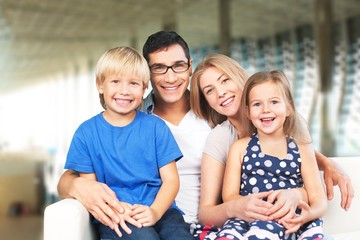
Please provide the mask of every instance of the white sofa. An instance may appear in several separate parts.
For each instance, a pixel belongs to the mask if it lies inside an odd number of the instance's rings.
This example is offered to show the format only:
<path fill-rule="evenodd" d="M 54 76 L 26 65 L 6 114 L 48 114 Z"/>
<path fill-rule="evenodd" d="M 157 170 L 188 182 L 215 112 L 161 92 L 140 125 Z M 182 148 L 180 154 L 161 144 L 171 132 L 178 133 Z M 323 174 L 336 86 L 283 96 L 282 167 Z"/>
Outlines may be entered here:
<path fill-rule="evenodd" d="M 334 158 L 350 176 L 356 193 L 351 207 L 348 211 L 344 211 L 340 206 L 340 194 L 338 188 L 335 189 L 335 196 L 333 200 L 329 202 L 328 210 L 324 218 L 324 228 L 329 239 L 338 240 L 353 240 L 360 239 L 360 226 L 359 222 L 360 212 L 360 197 L 358 196 L 360 187 L 360 157 L 349 157 L 345 158 Z M 89 212 L 75 199 L 65 199 L 47 206 L 44 213 L 44 240 L 90 240 L 97 239 L 90 222 Z"/>

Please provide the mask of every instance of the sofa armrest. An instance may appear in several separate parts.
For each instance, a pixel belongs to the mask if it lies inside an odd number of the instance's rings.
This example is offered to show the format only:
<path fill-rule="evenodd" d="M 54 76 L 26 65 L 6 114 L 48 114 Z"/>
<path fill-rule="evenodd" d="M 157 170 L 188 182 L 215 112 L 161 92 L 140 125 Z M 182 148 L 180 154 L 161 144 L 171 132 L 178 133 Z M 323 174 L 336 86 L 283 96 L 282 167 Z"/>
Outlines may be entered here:
<path fill-rule="evenodd" d="M 78 201 L 74 199 L 65 199 L 49 205 L 45 208 L 44 215 L 44 240 L 95 240 L 95 234 L 94 229 L 90 221 L 90 215 L 84 206 Z"/>
<path fill-rule="evenodd" d="M 328 234 L 335 237 L 333 239 L 348 239 L 350 238 L 339 237 L 342 236 L 349 235 L 349 233 L 353 233 L 351 240 L 352 239 L 360 239 L 360 225 L 356 219 L 360 218 L 359 217 L 360 209 L 360 197 L 358 196 L 359 192 L 357 192 L 360 188 L 360 176 L 359 172 L 360 166 L 360 157 L 338 157 L 336 158 L 331 158 L 340 165 L 343 169 L 350 177 L 354 188 L 356 192 L 351 206 L 348 211 L 343 210 L 340 206 L 341 200 L 341 196 L 340 191 L 338 187 L 334 187 L 334 198 L 328 202 L 328 209 L 324 217 L 324 231 Z"/>

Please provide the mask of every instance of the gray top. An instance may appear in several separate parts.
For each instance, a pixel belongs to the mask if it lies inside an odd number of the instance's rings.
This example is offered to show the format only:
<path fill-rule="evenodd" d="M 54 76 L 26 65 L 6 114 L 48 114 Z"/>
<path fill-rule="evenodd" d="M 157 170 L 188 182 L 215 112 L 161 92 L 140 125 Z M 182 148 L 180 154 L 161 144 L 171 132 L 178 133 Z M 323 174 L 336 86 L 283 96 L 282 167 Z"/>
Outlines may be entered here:
<path fill-rule="evenodd" d="M 238 138 L 237 131 L 235 127 L 231 124 L 229 120 L 227 120 L 222 123 L 218 125 L 214 128 L 211 131 L 207 139 L 203 152 L 225 165 L 226 160 L 230 147 Z"/>

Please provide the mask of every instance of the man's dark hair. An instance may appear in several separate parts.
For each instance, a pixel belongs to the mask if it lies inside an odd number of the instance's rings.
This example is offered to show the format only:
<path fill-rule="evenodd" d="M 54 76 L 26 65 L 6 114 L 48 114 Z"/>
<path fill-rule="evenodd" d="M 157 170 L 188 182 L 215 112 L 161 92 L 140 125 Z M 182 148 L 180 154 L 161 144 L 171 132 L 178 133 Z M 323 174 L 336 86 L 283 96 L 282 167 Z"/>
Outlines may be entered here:
<path fill-rule="evenodd" d="M 145 59 L 149 62 L 149 54 L 150 54 L 156 51 L 167 48 L 172 45 L 179 44 L 183 49 L 188 60 L 190 60 L 190 51 L 188 45 L 184 39 L 174 31 L 159 31 L 149 36 L 143 47 L 143 55 Z"/>

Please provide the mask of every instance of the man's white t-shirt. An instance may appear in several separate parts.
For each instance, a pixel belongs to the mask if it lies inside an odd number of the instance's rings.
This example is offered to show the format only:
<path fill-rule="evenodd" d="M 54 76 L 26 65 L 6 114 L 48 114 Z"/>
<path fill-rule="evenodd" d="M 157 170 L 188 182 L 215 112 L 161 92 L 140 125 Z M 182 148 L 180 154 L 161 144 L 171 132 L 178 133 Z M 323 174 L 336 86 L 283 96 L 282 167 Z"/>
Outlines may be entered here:
<path fill-rule="evenodd" d="M 173 125 L 165 120 L 172 133 L 184 157 L 177 161 L 177 166 L 180 178 L 180 189 L 176 198 L 176 205 L 185 213 L 184 218 L 185 222 L 190 223 L 198 223 L 198 216 L 200 196 L 201 162 L 202 154 L 207 137 L 211 129 L 205 120 L 200 119 L 190 110 L 184 117 L 178 126 Z"/>
<path fill-rule="evenodd" d="M 198 216 L 200 197 L 201 160 L 203 151 L 207 137 L 211 130 L 211 129 L 206 120 L 198 118 L 191 109 L 181 121 L 178 126 L 172 124 L 166 121 L 165 122 L 170 129 L 183 155 L 183 157 L 176 163 L 178 169 L 180 181 L 180 189 L 175 200 L 178 207 L 183 211 L 185 215 L 183 215 L 185 222 L 190 223 L 198 223 Z M 143 111 L 152 114 L 154 105 L 152 92 L 143 100 Z"/>

